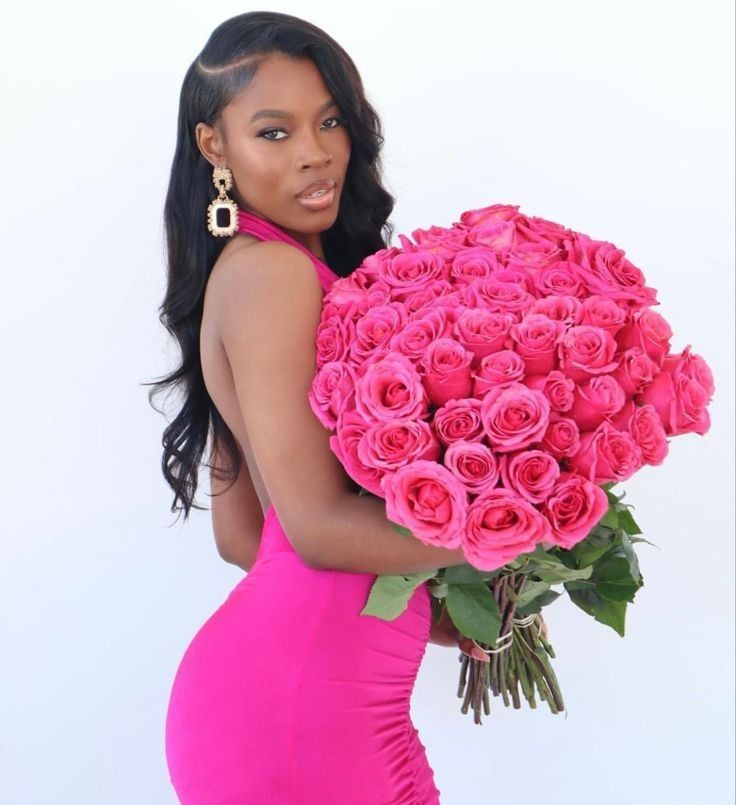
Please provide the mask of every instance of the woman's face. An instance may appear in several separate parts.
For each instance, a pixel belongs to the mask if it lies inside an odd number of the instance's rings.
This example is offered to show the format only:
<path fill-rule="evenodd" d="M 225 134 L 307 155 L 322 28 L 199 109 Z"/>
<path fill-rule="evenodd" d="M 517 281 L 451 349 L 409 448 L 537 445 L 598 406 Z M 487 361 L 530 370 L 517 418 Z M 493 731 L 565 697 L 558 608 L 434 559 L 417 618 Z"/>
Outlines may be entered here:
<path fill-rule="evenodd" d="M 335 105 L 318 69 L 312 60 L 306 57 L 292 58 L 275 54 L 267 57 L 258 70 L 250 85 L 243 90 L 223 109 L 220 125 L 210 126 L 200 122 L 196 128 L 198 147 L 211 164 L 228 166 L 233 174 L 234 188 L 229 192 L 239 206 L 272 221 L 324 260 L 320 233 L 330 228 L 336 220 L 350 154 L 350 138 L 341 117 L 341 109 Z M 308 209 L 294 198 L 311 182 L 333 178 L 337 182 L 332 203 L 324 209 Z"/>

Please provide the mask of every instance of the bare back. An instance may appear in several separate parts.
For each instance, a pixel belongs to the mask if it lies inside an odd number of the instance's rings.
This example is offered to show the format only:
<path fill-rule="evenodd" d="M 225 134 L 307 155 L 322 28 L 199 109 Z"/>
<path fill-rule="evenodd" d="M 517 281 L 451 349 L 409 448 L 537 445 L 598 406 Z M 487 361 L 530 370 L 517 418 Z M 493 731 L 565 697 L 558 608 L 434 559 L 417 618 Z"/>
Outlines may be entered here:
<path fill-rule="evenodd" d="M 227 302 L 219 286 L 219 266 L 236 252 L 246 254 L 249 247 L 260 242 L 258 238 L 244 233 L 240 233 L 225 245 L 210 275 L 205 293 L 200 334 L 200 349 L 202 369 L 206 387 L 214 404 L 235 438 L 243 455 L 250 478 L 261 505 L 264 516 L 271 503 L 264 482 L 253 455 L 237 397 L 231 368 L 223 344 L 222 336 L 218 326 L 222 319 L 221 313 L 222 305 Z"/>

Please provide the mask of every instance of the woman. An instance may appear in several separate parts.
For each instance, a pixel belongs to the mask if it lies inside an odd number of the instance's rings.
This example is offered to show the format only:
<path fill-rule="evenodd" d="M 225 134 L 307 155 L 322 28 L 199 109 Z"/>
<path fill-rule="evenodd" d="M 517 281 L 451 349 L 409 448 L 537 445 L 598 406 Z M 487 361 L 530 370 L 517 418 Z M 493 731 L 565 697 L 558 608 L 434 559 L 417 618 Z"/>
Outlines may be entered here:
<path fill-rule="evenodd" d="M 161 320 L 177 339 L 182 352 L 182 365 L 157 387 L 178 386 L 184 394 L 183 407 L 164 433 L 163 472 L 187 518 L 194 501 L 198 468 L 210 437 L 214 527 L 219 553 L 249 571 L 196 634 L 182 658 L 173 683 L 166 721 L 166 752 L 171 780 L 182 803 L 241 803 L 305 805 L 428 805 L 439 801 L 439 793 L 409 711 L 412 688 L 430 635 L 443 645 L 458 645 L 461 636 L 446 622 L 433 626 L 427 585 L 418 586 L 405 612 L 392 622 L 360 615 L 376 574 L 406 573 L 464 563 L 463 552 L 427 546 L 395 530 L 380 499 L 360 494 L 329 447 L 329 435 L 310 410 L 306 393 L 316 370 L 314 341 L 324 292 L 338 276 L 348 276 L 366 256 L 388 245 L 382 234 L 394 202 L 379 180 L 380 125 L 353 62 L 337 43 L 317 27 L 287 14 L 253 11 L 220 24 L 187 72 L 181 92 L 177 143 L 165 208 L 169 274 Z M 219 201 L 211 206 L 215 184 Z"/>

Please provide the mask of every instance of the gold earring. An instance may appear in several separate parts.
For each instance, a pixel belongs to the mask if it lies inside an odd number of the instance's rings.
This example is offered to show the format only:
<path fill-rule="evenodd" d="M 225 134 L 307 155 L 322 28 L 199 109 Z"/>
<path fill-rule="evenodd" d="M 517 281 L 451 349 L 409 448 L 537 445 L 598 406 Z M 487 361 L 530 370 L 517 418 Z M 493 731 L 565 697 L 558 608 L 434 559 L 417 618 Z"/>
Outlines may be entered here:
<path fill-rule="evenodd" d="M 207 212 L 207 227 L 213 236 L 232 236 L 238 228 L 238 208 L 236 203 L 226 195 L 233 185 L 233 180 L 231 170 L 224 166 L 216 166 L 213 171 L 212 179 L 215 187 L 218 191 L 218 197 L 209 204 Z M 223 216 L 228 223 L 222 222 Z"/>

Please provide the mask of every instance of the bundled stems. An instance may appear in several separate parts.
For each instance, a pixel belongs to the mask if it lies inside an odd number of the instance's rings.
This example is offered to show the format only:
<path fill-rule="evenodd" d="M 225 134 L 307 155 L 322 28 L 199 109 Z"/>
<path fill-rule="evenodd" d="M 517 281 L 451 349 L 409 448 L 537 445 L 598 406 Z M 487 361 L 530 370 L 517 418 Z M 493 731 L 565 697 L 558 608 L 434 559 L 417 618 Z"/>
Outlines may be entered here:
<path fill-rule="evenodd" d="M 487 661 L 479 660 L 462 653 L 460 657 L 461 666 L 457 697 L 462 698 L 461 713 L 466 714 L 472 705 L 475 724 L 481 724 L 481 707 L 485 716 L 490 714 L 490 691 L 495 697 L 502 696 L 505 706 L 522 707 L 519 687 L 530 708 L 537 709 L 535 691 L 541 700 L 546 702 L 551 712 L 556 714 L 564 710 L 564 703 L 558 682 L 549 660 L 555 657 L 554 650 L 542 632 L 538 616 L 531 621 L 514 617 L 517 609 L 516 603 L 527 578 L 525 574 L 510 573 L 491 579 L 491 589 L 501 614 L 501 625 L 496 650 L 491 652 Z M 510 633 L 511 639 L 502 637 Z M 490 647 L 482 646 L 487 652 Z"/>

